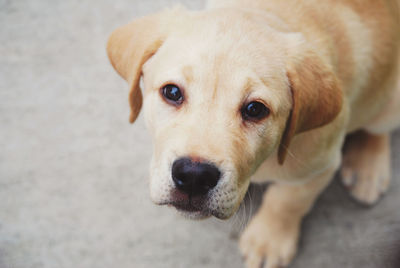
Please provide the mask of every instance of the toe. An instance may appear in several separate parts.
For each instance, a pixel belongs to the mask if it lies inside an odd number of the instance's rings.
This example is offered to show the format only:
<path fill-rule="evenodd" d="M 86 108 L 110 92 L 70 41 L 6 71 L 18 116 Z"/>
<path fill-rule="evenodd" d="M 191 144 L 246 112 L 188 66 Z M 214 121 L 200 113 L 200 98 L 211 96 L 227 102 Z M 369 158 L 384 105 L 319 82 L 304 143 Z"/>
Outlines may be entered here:
<path fill-rule="evenodd" d="M 260 255 L 255 252 L 250 252 L 247 256 L 246 263 L 246 267 L 249 268 L 258 268 L 262 267 L 264 257 Z"/>
<path fill-rule="evenodd" d="M 343 167 L 341 170 L 341 176 L 342 182 L 345 187 L 349 189 L 350 188 L 355 184 L 356 178 L 356 177 L 353 170 L 352 169 L 347 167 Z"/>

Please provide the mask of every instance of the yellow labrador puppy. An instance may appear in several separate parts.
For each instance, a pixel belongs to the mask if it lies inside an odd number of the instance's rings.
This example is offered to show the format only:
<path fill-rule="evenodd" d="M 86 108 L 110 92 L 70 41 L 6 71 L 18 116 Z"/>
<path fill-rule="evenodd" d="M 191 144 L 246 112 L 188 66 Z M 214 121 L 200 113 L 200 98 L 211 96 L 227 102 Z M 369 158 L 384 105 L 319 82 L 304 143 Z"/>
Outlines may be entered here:
<path fill-rule="evenodd" d="M 240 245 L 248 267 L 279 267 L 288 265 L 295 255 L 301 221 L 342 163 L 342 180 L 354 198 L 363 203 L 374 204 L 387 189 L 390 179 L 390 158 L 389 133 L 400 124 L 399 17 L 398 0 L 233 0 L 210 2 L 206 11 L 193 12 L 177 8 L 140 18 L 114 31 L 109 40 L 107 49 L 111 63 L 119 74 L 128 81 L 130 88 L 129 100 L 131 108 L 130 122 L 134 122 L 143 104 L 146 123 L 154 139 L 154 152 L 150 172 L 150 190 L 152 198 L 156 204 L 173 206 L 190 218 L 203 218 L 211 215 L 223 219 L 229 218 L 238 209 L 250 182 L 274 181 L 265 194 L 261 208 L 242 235 Z M 348 147 L 343 157 L 341 151 L 345 135 L 356 130 L 364 130 Z M 144 91 L 143 101 L 140 86 Z"/>

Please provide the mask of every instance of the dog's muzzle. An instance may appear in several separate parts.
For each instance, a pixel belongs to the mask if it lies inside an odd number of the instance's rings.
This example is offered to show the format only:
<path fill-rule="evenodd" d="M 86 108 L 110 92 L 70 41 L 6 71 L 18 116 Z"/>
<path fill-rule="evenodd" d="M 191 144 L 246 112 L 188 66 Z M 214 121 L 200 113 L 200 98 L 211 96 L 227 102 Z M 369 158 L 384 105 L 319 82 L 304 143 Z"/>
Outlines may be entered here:
<path fill-rule="evenodd" d="M 221 176 L 220 170 L 212 163 L 187 157 L 186 157 L 175 160 L 173 164 L 171 173 L 175 187 L 174 202 L 170 203 L 175 206 L 177 209 L 189 212 L 201 211 L 204 210 L 204 204 L 210 191 L 216 187 Z"/>

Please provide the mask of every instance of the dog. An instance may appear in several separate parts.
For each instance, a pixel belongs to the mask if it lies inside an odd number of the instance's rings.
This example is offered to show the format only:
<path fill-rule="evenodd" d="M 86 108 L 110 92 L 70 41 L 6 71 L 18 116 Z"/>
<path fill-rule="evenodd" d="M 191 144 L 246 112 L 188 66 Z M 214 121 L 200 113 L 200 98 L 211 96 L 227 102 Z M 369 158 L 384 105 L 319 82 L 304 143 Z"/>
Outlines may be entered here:
<path fill-rule="evenodd" d="M 391 174 L 390 159 L 390 132 L 400 125 L 400 33 L 399 0 L 239 0 L 208 2 L 206 10 L 189 11 L 181 7 L 173 8 L 140 18 L 115 30 L 110 36 L 107 46 L 108 56 L 114 68 L 129 84 L 130 122 L 134 123 L 143 105 L 144 119 L 155 143 L 150 168 L 150 196 L 156 204 L 173 206 L 185 216 L 196 219 L 212 216 L 225 220 L 235 213 L 244 197 L 250 182 L 273 182 L 263 197 L 262 205 L 241 236 L 239 245 L 247 267 L 281 267 L 289 265 L 296 253 L 302 219 L 311 209 L 316 199 L 332 179 L 336 171 L 340 169 L 342 181 L 353 198 L 364 204 L 371 205 L 377 202 L 389 186 Z M 354 133 L 342 153 L 346 134 Z"/>

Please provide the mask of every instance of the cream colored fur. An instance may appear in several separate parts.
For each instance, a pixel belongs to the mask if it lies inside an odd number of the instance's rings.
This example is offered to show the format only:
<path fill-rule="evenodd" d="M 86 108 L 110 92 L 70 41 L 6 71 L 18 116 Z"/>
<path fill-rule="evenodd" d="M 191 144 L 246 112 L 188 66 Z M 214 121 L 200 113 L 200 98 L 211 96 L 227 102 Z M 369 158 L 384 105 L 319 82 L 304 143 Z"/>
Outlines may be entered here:
<path fill-rule="evenodd" d="M 374 204 L 390 184 L 390 157 L 389 132 L 400 125 L 400 74 L 398 1 L 384 0 L 311 0 L 305 1 L 291 0 L 209 1 L 207 11 L 192 12 L 179 8 L 138 19 L 116 30 L 111 36 L 107 48 L 111 62 L 120 75 L 129 82 L 131 89 L 129 101 L 132 109 L 131 122 L 135 120 L 142 105 L 142 96 L 138 82 L 143 78 L 145 120 L 154 140 L 154 152 L 150 172 L 150 190 L 152 199 L 158 204 L 172 204 L 176 190 L 171 177 L 171 162 L 182 156 L 198 157 L 215 163 L 224 175 L 210 194 L 201 212 L 181 212 L 192 218 L 199 218 L 211 215 L 221 218 L 228 218 L 236 211 L 245 194 L 250 181 L 258 182 L 273 181 L 273 185 L 266 192 L 262 206 L 241 237 L 240 246 L 248 267 L 280 267 L 288 265 L 295 255 L 301 221 L 342 163 L 342 148 L 346 134 L 359 130 L 348 143 L 345 149 L 342 172 L 343 182 L 355 199 L 366 204 Z M 244 122 L 239 111 L 245 101 L 260 100 L 272 110 L 269 117 L 257 123 Z M 178 108 L 164 102 L 159 89 L 169 83 L 177 84 L 184 92 L 186 101 Z"/>

